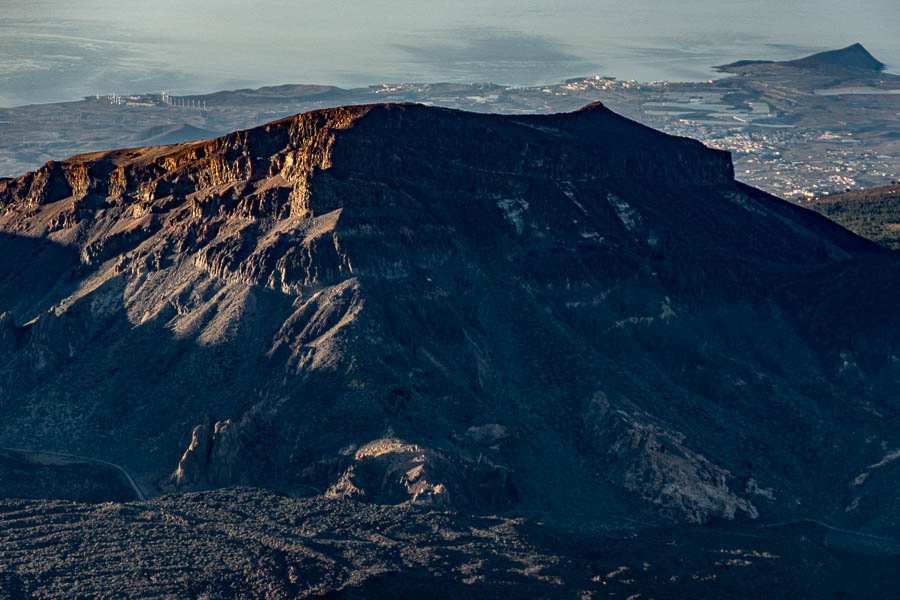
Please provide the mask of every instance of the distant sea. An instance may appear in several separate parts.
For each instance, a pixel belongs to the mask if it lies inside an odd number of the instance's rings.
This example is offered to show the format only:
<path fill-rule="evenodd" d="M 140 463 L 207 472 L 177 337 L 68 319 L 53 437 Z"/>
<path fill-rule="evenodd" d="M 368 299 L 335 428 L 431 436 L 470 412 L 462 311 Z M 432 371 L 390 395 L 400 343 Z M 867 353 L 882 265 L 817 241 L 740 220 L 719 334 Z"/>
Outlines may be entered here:
<path fill-rule="evenodd" d="M 686 81 L 718 77 L 711 66 L 741 59 L 787 59 L 860 41 L 893 72 L 900 72 L 900 2 L 896 0 L 752 0 L 713 1 L 709 0 L 554 0 L 459 0 L 452 2 L 393 0 L 190 0 L 78 0 L 0 0 L 0 106 L 75 100 L 87 95 L 168 91 L 180 95 L 288 83 L 313 83 L 352 87 L 388 82 L 488 82 L 523 86 L 557 82 L 579 75 L 608 75 L 622 79 Z"/>

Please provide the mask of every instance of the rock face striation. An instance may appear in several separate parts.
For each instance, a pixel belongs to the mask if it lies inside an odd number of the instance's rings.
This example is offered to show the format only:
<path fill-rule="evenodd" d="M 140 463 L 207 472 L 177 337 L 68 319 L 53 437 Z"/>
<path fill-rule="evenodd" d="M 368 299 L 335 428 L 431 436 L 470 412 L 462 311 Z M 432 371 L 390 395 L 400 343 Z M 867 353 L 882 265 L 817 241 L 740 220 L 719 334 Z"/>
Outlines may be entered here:
<path fill-rule="evenodd" d="M 382 503 L 415 503 L 485 512 L 518 509 L 617 514 L 685 522 L 835 514 L 861 493 L 846 483 L 900 444 L 895 427 L 900 385 L 900 318 L 894 306 L 900 275 L 894 256 L 815 214 L 735 182 L 729 154 L 643 127 L 596 104 L 574 113 L 545 116 L 492 116 L 412 105 L 353 106 L 312 112 L 212 140 L 76 156 L 0 185 L 0 444 L 97 456 L 122 465 L 160 491 L 248 484 Z M 855 523 L 878 528 L 883 515 L 855 512 Z"/>

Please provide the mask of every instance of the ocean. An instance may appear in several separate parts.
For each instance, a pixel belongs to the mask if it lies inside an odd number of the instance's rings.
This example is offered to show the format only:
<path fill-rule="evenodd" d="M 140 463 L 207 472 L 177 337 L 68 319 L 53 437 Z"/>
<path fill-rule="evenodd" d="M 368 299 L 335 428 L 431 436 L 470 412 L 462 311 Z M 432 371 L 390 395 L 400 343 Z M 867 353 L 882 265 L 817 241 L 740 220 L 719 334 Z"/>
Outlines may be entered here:
<path fill-rule="evenodd" d="M 708 0 L 559 0 L 555 2 L 513 0 L 437 2 L 430 0 L 309 1 L 305 0 L 191 0 L 119 1 L 0 0 L 0 106 L 75 100 L 87 95 L 168 91 L 178 95 L 290 83 L 312 83 L 355 87 L 387 82 L 488 82 L 525 86 L 553 83 L 575 76 L 604 75 L 622 79 L 686 81 L 716 78 L 712 66 L 741 59 L 787 59 L 860 42 L 894 72 L 900 72 L 900 3 L 895 0 L 787 0 L 734 0 L 728 3 Z"/>

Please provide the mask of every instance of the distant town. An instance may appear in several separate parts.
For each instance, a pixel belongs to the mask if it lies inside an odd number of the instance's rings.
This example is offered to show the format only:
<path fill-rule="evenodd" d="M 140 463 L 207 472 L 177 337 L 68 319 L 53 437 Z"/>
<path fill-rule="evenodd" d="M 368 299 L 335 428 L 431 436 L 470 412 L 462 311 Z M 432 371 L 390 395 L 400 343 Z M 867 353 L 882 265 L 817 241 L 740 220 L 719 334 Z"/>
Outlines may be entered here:
<path fill-rule="evenodd" d="M 599 75 L 572 79 L 552 86 L 512 87 L 489 84 L 394 83 L 348 90 L 329 86 L 292 85 L 221 92 L 200 96 L 180 96 L 163 92 L 152 94 L 97 94 L 81 101 L 0 109 L 0 176 L 18 176 L 50 160 L 59 160 L 78 153 L 124 147 L 181 143 L 250 127 L 296 113 L 335 105 L 381 102 L 417 102 L 473 111 L 511 114 L 571 111 L 598 100 L 625 116 L 671 134 L 696 138 L 709 146 L 732 152 L 737 179 L 784 198 L 799 201 L 837 192 L 889 184 L 900 179 L 900 77 L 875 70 L 816 65 L 805 69 L 786 63 L 745 63 L 722 67 L 723 79 L 689 83 L 625 81 Z"/>

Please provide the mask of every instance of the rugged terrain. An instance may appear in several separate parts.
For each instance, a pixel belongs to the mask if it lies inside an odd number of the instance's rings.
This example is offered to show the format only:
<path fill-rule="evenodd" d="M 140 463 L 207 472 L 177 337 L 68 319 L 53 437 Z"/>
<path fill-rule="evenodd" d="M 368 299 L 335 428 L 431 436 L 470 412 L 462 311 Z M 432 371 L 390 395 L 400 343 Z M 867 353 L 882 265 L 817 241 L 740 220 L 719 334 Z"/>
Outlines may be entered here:
<path fill-rule="evenodd" d="M 465 516 L 414 506 L 378 506 L 346 500 L 292 499 L 259 490 L 235 489 L 167 496 L 147 503 L 86 505 L 64 502 L 0 501 L 0 598 L 126 597 L 131 598 L 394 598 L 410 596 L 433 598 L 635 598 L 886 598 L 899 582 L 896 544 L 830 530 L 815 523 L 787 523 L 749 533 L 735 528 L 664 525 L 643 530 L 639 536 L 597 528 L 589 519 L 567 529 L 520 518 L 493 516 Z"/>
<path fill-rule="evenodd" d="M 879 188 L 862 190 L 824 196 L 811 201 L 808 206 L 856 233 L 894 250 L 900 249 L 900 186 L 892 185 Z"/>
<path fill-rule="evenodd" d="M 875 556 L 891 556 L 897 536 L 897 415 L 900 264 L 888 252 L 814 213 L 735 182 L 729 154 L 638 125 L 596 104 L 570 114 L 519 116 L 482 115 L 415 105 L 370 105 L 316 111 L 208 141 L 81 155 L 0 183 L 0 447 L 98 459 L 127 471 L 147 495 L 251 484 L 317 500 L 424 506 L 463 514 L 578 515 L 578 522 L 639 529 L 707 524 L 758 537 L 773 523 L 819 523 L 850 535 L 833 550 L 859 555 L 858 539 L 879 538 Z M 86 522 L 101 523 L 99 509 L 81 505 L 25 503 L 27 533 L 9 545 L 22 552 L 41 531 L 44 511 L 93 515 Z M 181 505 L 203 494 L 116 508 L 123 524 L 168 502 Z M 8 578 L 22 589 L 59 571 L 53 566 Z M 62 546 L 46 542 L 50 566 Z"/>

